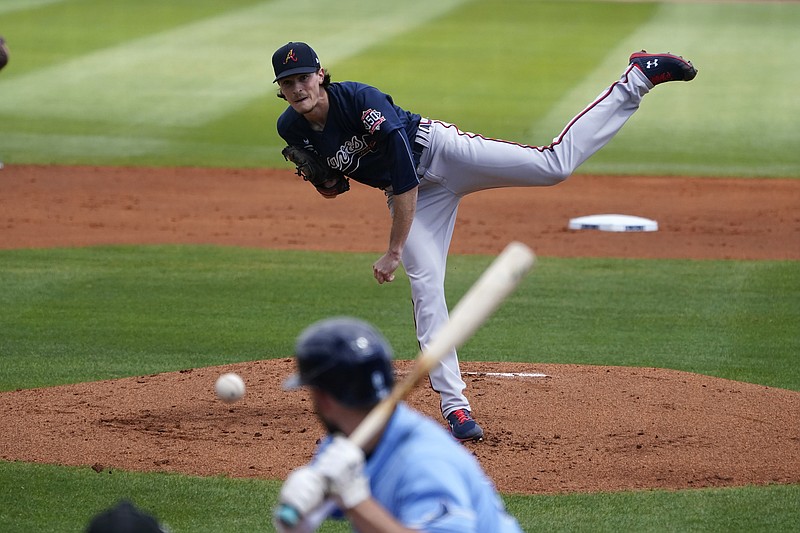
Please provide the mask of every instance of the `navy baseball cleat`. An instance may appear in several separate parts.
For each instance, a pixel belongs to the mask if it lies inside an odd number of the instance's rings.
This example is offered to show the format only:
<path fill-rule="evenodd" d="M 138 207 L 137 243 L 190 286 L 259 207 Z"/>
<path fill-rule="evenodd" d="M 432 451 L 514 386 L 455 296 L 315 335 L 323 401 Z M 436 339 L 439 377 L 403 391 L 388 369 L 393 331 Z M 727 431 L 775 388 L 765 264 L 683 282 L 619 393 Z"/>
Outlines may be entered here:
<path fill-rule="evenodd" d="M 651 82 L 654 86 L 664 82 L 673 81 L 689 81 L 695 78 L 697 71 L 690 61 L 686 60 L 679 56 L 673 55 L 668 53 L 664 54 L 650 54 L 643 50 L 640 52 L 634 53 L 630 56 L 629 63 L 637 67 Z"/>
<path fill-rule="evenodd" d="M 471 415 L 470 411 L 466 409 L 459 409 L 449 414 L 446 418 L 450 428 L 451 434 L 458 440 L 463 442 L 468 441 L 479 441 L 483 440 L 483 430 L 475 421 Z"/>

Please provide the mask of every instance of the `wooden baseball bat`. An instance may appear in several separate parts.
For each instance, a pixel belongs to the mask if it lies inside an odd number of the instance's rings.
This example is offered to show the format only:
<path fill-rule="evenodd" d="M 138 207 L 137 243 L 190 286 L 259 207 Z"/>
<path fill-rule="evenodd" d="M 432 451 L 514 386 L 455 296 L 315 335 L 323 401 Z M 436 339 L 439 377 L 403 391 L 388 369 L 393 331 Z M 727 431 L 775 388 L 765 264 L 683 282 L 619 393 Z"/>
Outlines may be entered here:
<path fill-rule="evenodd" d="M 470 338 L 516 287 L 535 262 L 535 256 L 531 249 L 522 243 L 514 241 L 506 247 L 461 299 L 451 312 L 449 321 L 439 330 L 430 344 L 421 350 L 411 371 L 401 382 L 397 383 L 390 394 L 374 407 L 348 438 L 355 444 L 362 448 L 380 432 L 389 420 L 397 404 L 405 398 L 409 393 L 451 349 L 459 347 Z M 277 510 L 276 517 L 289 527 L 297 525 L 302 517 L 293 509 L 283 506 Z M 324 515 L 315 519 L 318 523 L 310 527 L 312 532 L 327 515 L 323 513 L 315 513 Z"/>

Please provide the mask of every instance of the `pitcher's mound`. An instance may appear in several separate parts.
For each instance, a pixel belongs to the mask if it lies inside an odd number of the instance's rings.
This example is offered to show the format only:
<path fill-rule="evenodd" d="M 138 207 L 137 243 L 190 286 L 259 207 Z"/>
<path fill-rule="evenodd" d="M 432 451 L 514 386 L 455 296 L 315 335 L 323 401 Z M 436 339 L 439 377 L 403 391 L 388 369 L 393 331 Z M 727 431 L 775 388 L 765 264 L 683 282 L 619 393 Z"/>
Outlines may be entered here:
<path fill-rule="evenodd" d="M 462 362 L 473 412 L 487 434 L 484 442 L 468 444 L 502 492 L 543 493 L 660 488 L 680 488 L 800 482 L 800 393 L 670 370 L 643 368 Z M 291 359 L 252 362 L 85 384 L 0 393 L 0 414 L 5 430 L 0 433 L 1 459 L 88 466 L 98 471 L 118 469 L 245 477 L 284 478 L 291 469 L 308 461 L 316 440 L 323 434 L 304 391 L 284 392 L 279 385 L 294 369 Z M 235 372 L 244 378 L 248 388 L 244 399 L 231 405 L 220 402 L 214 395 L 214 381 L 223 372 Z M 408 403 L 445 424 L 439 413 L 438 396 L 424 383 L 412 392 Z M 399 375 L 409 371 L 411 362 L 400 361 L 396 364 Z"/>

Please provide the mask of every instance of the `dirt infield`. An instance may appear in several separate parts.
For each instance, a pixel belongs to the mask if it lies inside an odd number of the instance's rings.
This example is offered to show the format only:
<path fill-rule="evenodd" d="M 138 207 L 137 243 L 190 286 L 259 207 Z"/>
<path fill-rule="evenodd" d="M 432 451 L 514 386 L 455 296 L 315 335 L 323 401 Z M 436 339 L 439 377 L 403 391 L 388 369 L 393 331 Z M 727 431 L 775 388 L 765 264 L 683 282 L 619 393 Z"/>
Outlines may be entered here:
<path fill-rule="evenodd" d="M 469 445 L 503 492 L 543 493 L 658 488 L 678 488 L 800 482 L 800 393 L 662 369 L 497 363 L 463 363 L 470 398 L 488 437 L 484 443 Z M 279 383 L 293 368 L 289 358 L 67 386 L 0 393 L 0 459 L 90 466 L 99 472 L 111 469 L 184 472 L 194 474 L 278 478 L 306 460 L 322 429 L 315 423 L 304 392 L 279 393 Z M 11 166 L 0 172 L 0 249 L 134 243 L 203 243 L 270 248 L 381 252 L 390 221 L 379 192 L 357 185 L 338 201 L 324 201 L 288 171 Z M 485 191 L 463 200 L 452 248 L 453 253 L 497 253 L 512 238 L 531 244 L 540 256 L 800 260 L 800 180 L 752 180 L 575 176 L 558 187 Z M 565 229 L 569 218 L 598 213 L 628 213 L 658 220 L 659 232 L 618 234 Z M 222 371 L 240 372 L 248 384 L 247 398 L 231 406 L 213 399 L 213 381 Z M 437 397 L 424 385 L 409 398 L 412 405 L 437 418 Z M 398 372 L 407 372 L 408 362 L 397 362 Z M 547 377 L 524 377 L 517 373 L 544 373 Z"/>

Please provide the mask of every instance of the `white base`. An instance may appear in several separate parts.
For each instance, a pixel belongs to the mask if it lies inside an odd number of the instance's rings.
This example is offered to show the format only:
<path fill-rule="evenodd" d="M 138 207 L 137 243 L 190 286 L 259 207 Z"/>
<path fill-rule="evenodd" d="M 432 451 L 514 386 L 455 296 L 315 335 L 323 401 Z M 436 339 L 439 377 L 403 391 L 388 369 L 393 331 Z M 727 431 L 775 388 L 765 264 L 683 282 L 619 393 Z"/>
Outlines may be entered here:
<path fill-rule="evenodd" d="M 635 216 L 616 214 L 599 214 L 586 216 L 570 219 L 568 228 L 572 230 L 579 230 L 590 229 L 613 232 L 650 232 L 659 230 L 657 221 Z"/>

